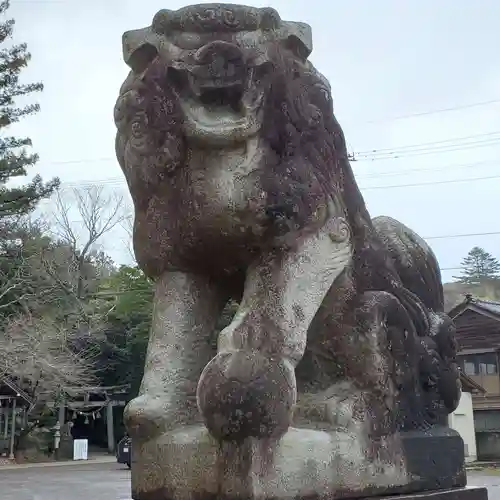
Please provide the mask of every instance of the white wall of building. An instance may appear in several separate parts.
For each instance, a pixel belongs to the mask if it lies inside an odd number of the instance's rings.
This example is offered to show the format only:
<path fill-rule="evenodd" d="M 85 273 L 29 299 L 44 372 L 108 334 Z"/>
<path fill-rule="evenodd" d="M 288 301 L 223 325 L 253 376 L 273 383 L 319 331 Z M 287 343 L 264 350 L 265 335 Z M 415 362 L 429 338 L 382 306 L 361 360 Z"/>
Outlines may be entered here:
<path fill-rule="evenodd" d="M 448 420 L 449 426 L 460 434 L 464 442 L 465 450 L 465 458 L 466 462 L 472 462 L 477 460 L 477 452 L 475 432 L 473 412 L 472 397 L 471 393 L 467 392 L 463 392 L 457 409 L 453 413 L 449 415 Z"/>

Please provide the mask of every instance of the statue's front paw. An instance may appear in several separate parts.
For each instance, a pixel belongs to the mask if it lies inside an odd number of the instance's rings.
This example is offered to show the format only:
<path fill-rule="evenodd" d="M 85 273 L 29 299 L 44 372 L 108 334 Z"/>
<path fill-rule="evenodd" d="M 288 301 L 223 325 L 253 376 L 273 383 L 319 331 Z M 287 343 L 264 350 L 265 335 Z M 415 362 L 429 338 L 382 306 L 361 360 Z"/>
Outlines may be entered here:
<path fill-rule="evenodd" d="M 133 438 L 145 441 L 154 438 L 163 432 L 165 428 L 165 416 L 166 412 L 160 398 L 156 396 L 151 396 L 144 394 L 136 398 L 129 402 L 124 411 L 124 421 L 129 434 Z"/>

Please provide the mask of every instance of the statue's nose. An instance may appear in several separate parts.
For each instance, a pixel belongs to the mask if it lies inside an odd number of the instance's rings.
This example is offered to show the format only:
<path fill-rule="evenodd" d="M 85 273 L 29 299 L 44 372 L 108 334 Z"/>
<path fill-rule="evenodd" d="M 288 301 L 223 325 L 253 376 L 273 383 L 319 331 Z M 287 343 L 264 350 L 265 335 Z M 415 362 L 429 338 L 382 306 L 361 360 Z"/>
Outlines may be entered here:
<path fill-rule="evenodd" d="M 237 45 L 228 42 L 220 41 L 215 41 L 205 45 L 198 50 L 195 55 L 195 59 L 198 64 L 203 65 L 210 66 L 216 73 L 225 72 L 232 67 L 238 68 L 244 65 L 244 58 L 243 53 Z"/>

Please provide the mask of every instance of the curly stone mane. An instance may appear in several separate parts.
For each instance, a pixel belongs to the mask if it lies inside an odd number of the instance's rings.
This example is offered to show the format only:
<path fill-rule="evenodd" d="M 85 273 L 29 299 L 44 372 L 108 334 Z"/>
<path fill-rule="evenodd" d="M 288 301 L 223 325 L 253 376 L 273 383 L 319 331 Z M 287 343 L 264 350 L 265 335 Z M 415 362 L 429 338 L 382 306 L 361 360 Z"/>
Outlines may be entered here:
<path fill-rule="evenodd" d="M 288 220 L 288 227 L 301 228 L 322 202 L 331 197 L 339 204 L 351 228 L 354 246 L 353 280 L 357 291 L 380 290 L 394 294 L 409 311 L 420 335 L 427 335 L 430 327 L 426 306 L 438 311 L 442 310 L 442 294 L 436 289 L 437 297 L 427 291 L 423 298 L 426 304 L 411 290 L 406 288 L 386 251 L 381 251 L 383 244 L 374 228 L 349 162 L 344 134 L 334 114 L 330 90 L 324 80 L 312 66 L 306 68 L 282 50 L 275 58 L 275 70 L 265 103 L 263 135 L 275 156 L 268 161 L 264 183 L 268 199 L 269 211 Z M 439 281 L 439 269 L 436 262 L 435 269 L 430 270 L 433 281 Z"/>
<path fill-rule="evenodd" d="M 185 163 L 185 142 L 182 126 L 183 117 L 176 97 L 169 85 L 166 86 L 165 67 L 158 56 L 149 63 L 141 74 L 131 73 L 120 89 L 120 96 L 115 107 L 115 118 L 118 128 L 116 143 L 117 154 L 123 166 L 127 164 L 123 159 L 127 155 L 134 159 L 128 163 L 135 164 L 133 170 L 128 170 L 126 175 L 129 185 L 134 182 L 143 182 L 148 189 L 138 191 L 149 194 L 142 201 L 146 206 L 152 194 L 161 188 L 161 182 Z M 148 168 L 140 168 L 148 164 Z"/>
<path fill-rule="evenodd" d="M 278 52 L 275 58 L 274 74 L 265 99 L 262 135 L 272 152 L 264 172 L 263 185 L 268 197 L 268 211 L 272 214 L 279 214 L 289 220 L 293 229 L 303 227 L 321 204 L 327 203 L 329 197 L 335 196 L 340 190 L 338 167 L 342 152 L 337 152 L 333 131 L 329 122 L 333 112 L 328 89 L 315 72 L 305 69 L 290 55 Z M 332 158 L 336 164 L 332 166 Z"/>

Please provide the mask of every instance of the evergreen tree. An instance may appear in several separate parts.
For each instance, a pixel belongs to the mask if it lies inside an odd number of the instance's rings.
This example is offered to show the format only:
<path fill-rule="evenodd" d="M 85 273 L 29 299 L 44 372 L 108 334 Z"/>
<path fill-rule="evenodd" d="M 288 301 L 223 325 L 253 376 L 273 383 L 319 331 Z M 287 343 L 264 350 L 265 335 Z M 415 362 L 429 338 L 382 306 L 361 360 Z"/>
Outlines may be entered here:
<path fill-rule="evenodd" d="M 23 117 L 39 112 L 39 104 L 29 104 L 21 108 L 16 106 L 15 99 L 43 90 L 43 83 L 37 83 L 23 84 L 19 82 L 20 73 L 27 65 L 31 56 L 27 50 L 27 46 L 23 43 L 0 49 L 0 217 L 24 214 L 34 209 L 39 200 L 50 195 L 59 182 L 57 178 L 45 184 L 37 174 L 30 182 L 24 185 L 8 186 L 8 181 L 14 178 L 27 176 L 27 167 L 34 166 L 38 159 L 38 155 L 30 154 L 28 150 L 32 144 L 30 138 L 19 138 L 4 135 L 5 129 L 10 125 L 17 122 Z M 0 23 L 0 45 L 12 37 L 15 21 L 11 19 Z M 0 15 L 4 15 L 9 7 L 9 0 L 2 0 L 0 4 Z"/>
<path fill-rule="evenodd" d="M 460 276 L 455 278 L 461 283 L 469 285 L 479 285 L 489 281 L 500 279 L 500 262 L 489 253 L 482 248 L 478 247 L 474 247 L 462 261 L 462 271 Z"/>

